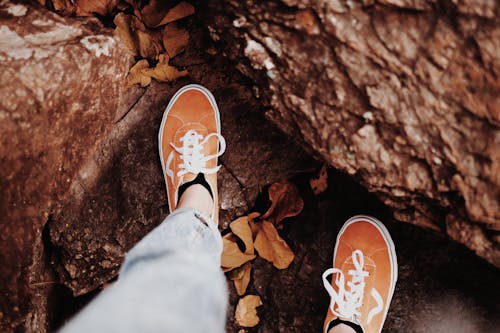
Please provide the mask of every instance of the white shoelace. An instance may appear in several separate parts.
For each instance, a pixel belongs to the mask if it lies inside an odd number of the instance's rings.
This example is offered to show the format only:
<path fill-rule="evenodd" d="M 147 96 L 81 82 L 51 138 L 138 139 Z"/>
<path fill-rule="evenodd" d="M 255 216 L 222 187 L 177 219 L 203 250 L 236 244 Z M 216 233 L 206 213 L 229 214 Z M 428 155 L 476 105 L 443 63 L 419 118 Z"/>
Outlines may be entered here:
<path fill-rule="evenodd" d="M 211 133 L 204 137 L 196 132 L 195 130 L 190 130 L 179 140 L 182 142 L 182 146 L 178 147 L 171 143 L 170 144 L 173 148 L 167 159 L 166 168 L 166 173 L 174 183 L 174 174 L 170 166 L 174 156 L 174 152 L 179 153 L 182 161 L 178 166 L 180 170 L 176 173 L 179 178 L 188 173 L 199 174 L 197 173 L 211 174 L 215 173 L 220 169 L 220 165 L 213 168 L 206 168 L 206 162 L 223 154 L 226 148 L 225 139 L 218 133 Z M 205 156 L 202 152 L 204 144 L 213 136 L 217 137 L 220 145 L 220 149 L 216 154 Z"/>
<path fill-rule="evenodd" d="M 355 268 L 348 271 L 348 275 L 352 276 L 351 281 L 347 281 L 347 286 L 350 290 L 346 290 L 344 274 L 340 269 L 335 268 L 331 268 L 325 271 L 322 276 L 324 285 L 331 298 L 330 309 L 335 316 L 349 319 L 356 323 L 359 323 L 357 319 L 361 316 L 359 309 L 363 302 L 365 283 L 365 278 L 369 276 L 369 273 L 363 269 L 364 265 L 364 257 L 361 250 L 356 250 L 352 252 L 352 261 Z M 377 304 L 368 314 L 367 323 L 370 323 L 374 316 L 383 310 L 383 302 L 382 298 L 377 290 L 373 288 L 370 294 L 375 300 Z M 332 274 L 336 274 L 335 283 L 338 288 L 338 293 L 333 287 L 327 277 Z M 335 310 L 335 304 L 337 304 L 337 310 Z"/>

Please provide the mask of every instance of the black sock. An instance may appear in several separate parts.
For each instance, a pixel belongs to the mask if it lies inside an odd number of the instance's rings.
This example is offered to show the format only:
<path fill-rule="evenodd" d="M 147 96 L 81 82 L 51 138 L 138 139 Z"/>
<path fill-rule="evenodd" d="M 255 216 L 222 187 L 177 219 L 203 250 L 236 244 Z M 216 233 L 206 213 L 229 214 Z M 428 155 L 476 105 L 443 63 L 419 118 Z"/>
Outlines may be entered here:
<path fill-rule="evenodd" d="M 180 199 L 182 195 L 188 187 L 195 184 L 199 184 L 205 187 L 208 191 L 213 199 L 213 194 L 209 184 L 208 183 L 205 178 L 203 173 L 199 173 L 196 177 L 196 178 L 189 182 L 183 184 L 179 187 L 178 196 L 178 200 Z"/>
<path fill-rule="evenodd" d="M 344 324 L 350 327 L 355 330 L 356 333 L 363 333 L 361 326 L 349 321 L 344 321 L 340 319 L 337 318 L 329 323 L 329 324 L 326 331 L 328 333 L 329 330 L 336 326 L 340 324 Z"/>

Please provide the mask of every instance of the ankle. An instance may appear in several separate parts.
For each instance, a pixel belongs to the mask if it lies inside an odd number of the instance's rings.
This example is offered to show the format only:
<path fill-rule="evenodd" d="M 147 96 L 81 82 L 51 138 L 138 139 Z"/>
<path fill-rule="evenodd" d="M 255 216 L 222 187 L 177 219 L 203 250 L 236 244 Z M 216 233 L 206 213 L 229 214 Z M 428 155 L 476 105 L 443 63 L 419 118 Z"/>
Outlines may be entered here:
<path fill-rule="evenodd" d="M 207 188 L 200 184 L 192 184 L 184 190 L 179 199 L 178 203 L 177 208 L 192 208 L 197 210 L 210 216 L 212 215 L 214 202 L 210 193 Z"/>

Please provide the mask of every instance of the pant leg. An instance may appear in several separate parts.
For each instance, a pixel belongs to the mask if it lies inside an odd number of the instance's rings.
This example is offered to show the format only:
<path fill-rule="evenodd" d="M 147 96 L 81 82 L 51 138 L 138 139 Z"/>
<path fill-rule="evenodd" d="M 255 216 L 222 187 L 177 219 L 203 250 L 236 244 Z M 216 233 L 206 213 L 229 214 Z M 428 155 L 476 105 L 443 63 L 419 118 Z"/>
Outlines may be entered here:
<path fill-rule="evenodd" d="M 220 267 L 220 258 L 222 250 L 222 240 L 216 226 L 192 209 L 179 209 L 167 217 L 165 221 L 138 243 L 127 255 L 116 283 L 106 289 L 80 313 L 62 329 L 62 333 L 75 332 L 138 332 L 142 333 L 151 332 L 224 332 L 227 306 L 227 285 Z"/>

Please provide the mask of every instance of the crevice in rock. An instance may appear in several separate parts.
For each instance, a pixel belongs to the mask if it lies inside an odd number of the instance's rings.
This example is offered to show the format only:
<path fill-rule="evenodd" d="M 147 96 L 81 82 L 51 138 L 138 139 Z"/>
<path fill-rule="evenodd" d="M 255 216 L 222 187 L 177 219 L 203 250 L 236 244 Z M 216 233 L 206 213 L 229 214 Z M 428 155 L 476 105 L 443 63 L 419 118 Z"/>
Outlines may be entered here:
<path fill-rule="evenodd" d="M 140 95 L 137 98 L 119 118 L 114 123 L 115 125 L 121 122 L 135 107 L 140 101 L 146 92 L 146 89 L 144 89 Z"/>

